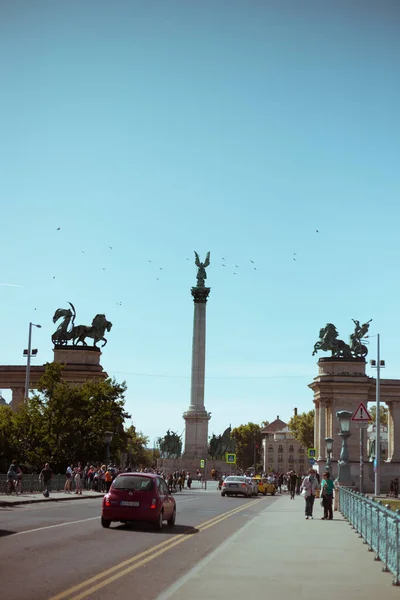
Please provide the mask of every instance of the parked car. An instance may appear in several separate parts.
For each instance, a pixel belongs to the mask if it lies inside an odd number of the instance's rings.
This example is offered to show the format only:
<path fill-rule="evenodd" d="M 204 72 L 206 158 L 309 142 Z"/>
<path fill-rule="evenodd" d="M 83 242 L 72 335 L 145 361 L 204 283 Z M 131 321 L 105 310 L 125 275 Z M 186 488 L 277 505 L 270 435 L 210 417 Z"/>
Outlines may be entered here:
<path fill-rule="evenodd" d="M 258 487 L 258 485 L 254 479 L 249 477 L 246 477 L 246 479 L 251 487 L 252 493 L 253 496 L 257 496 L 259 492 Z"/>
<path fill-rule="evenodd" d="M 154 523 L 157 529 L 162 529 L 163 522 L 167 521 L 168 525 L 174 526 L 176 517 L 176 505 L 174 497 L 170 494 L 167 484 L 160 476 L 149 473 L 124 473 L 117 476 L 113 482 L 109 491 L 104 497 L 102 502 L 101 523 L 103 527 L 108 528 L 113 521 L 125 523 L 139 521 Z"/>
<path fill-rule="evenodd" d="M 250 497 L 253 492 L 252 487 L 244 476 L 227 476 L 222 485 L 221 496 L 230 495 L 242 495 L 246 497 Z"/>

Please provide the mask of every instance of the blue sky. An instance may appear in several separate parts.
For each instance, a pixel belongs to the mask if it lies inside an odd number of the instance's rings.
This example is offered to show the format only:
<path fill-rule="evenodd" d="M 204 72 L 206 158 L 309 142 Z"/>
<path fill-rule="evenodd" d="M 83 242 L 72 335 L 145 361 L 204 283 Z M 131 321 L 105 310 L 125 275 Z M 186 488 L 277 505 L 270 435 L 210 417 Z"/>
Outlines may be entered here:
<path fill-rule="evenodd" d="M 206 383 L 206 408 L 211 411 L 210 434 L 246 422 L 289 418 L 295 405 L 302 411 L 312 409 L 312 393 L 306 386 L 316 374 L 316 360 L 311 355 L 320 327 L 333 321 L 344 339 L 352 332 L 352 317 L 363 321 L 373 318 L 370 334 L 381 333 L 386 377 L 398 377 L 399 253 L 400 57 L 400 5 L 394 1 L 283 2 L 219 0 L 87 1 L 52 2 L 38 0 L 0 3 L 0 114 L 1 282 L 24 287 L 0 286 L 0 364 L 23 364 L 22 350 L 26 347 L 29 320 L 43 325 L 34 331 L 35 365 L 52 359 L 53 311 L 73 301 L 79 323 L 89 324 L 95 314 L 104 312 L 113 325 L 101 362 L 109 374 L 128 383 L 127 404 L 135 425 L 153 440 L 168 428 L 183 432 L 182 413 L 189 405 L 193 305 L 189 289 L 195 282 L 194 249 L 204 256 L 210 250 Z"/>

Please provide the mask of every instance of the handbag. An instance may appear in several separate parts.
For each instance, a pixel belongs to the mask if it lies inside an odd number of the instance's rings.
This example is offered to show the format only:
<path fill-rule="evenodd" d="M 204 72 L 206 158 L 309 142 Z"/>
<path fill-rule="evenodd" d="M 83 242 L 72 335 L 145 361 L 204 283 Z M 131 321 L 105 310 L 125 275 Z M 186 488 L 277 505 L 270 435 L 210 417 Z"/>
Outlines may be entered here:
<path fill-rule="evenodd" d="M 307 489 L 303 488 L 301 491 L 301 495 L 303 498 L 307 498 L 308 497 L 308 493 Z"/>

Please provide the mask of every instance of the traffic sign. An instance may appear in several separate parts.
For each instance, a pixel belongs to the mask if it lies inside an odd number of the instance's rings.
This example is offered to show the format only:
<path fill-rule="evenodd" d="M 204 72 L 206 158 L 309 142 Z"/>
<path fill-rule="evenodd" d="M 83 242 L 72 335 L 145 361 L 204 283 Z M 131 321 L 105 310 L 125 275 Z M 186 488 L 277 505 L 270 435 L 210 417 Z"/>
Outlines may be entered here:
<path fill-rule="evenodd" d="M 200 468 L 204 468 L 205 466 L 205 461 L 206 460 L 202 459 L 200 461 Z"/>
<path fill-rule="evenodd" d="M 226 463 L 232 464 L 236 464 L 236 454 L 234 453 L 226 453 Z"/>
<path fill-rule="evenodd" d="M 316 449 L 314 448 L 308 448 L 308 458 L 316 458 Z"/>
<path fill-rule="evenodd" d="M 355 422 L 355 424 L 356 428 L 361 429 L 367 429 L 369 425 L 369 422 L 365 421 L 361 421 L 359 422 Z"/>
<path fill-rule="evenodd" d="M 313 458 L 309 458 L 309 463 L 310 465 L 314 465 L 316 462 L 317 461 Z"/>
<path fill-rule="evenodd" d="M 361 402 L 353 415 L 351 420 L 354 422 L 367 422 L 367 423 L 372 420 L 370 415 L 367 409 L 363 403 Z"/>

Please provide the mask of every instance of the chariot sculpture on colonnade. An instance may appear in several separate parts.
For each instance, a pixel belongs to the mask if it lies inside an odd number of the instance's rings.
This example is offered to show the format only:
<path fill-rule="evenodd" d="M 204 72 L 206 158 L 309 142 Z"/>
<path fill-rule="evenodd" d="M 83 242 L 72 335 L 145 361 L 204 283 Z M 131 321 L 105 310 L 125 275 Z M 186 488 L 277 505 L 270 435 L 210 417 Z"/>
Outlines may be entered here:
<path fill-rule="evenodd" d="M 73 304 L 68 302 L 71 308 L 62 309 L 62 308 L 57 309 L 53 317 L 53 324 L 62 319 L 62 320 L 52 336 L 52 340 L 55 346 L 66 346 L 70 341 L 74 347 L 80 343 L 84 346 L 88 345 L 85 340 L 90 337 L 93 341 L 93 347 L 97 347 L 98 342 L 103 341 L 102 347 L 106 346 L 107 340 L 104 336 L 105 332 L 109 332 L 112 327 L 112 323 L 107 320 L 105 314 L 97 314 L 94 318 L 90 326 L 82 325 L 75 325 L 76 310 Z"/>

